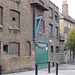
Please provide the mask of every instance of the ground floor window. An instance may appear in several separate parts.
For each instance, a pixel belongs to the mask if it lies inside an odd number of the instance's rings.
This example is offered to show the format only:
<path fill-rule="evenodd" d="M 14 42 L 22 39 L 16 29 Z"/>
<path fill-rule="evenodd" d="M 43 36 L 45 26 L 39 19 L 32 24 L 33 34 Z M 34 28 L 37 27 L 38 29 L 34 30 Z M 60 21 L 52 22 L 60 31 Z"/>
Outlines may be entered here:
<path fill-rule="evenodd" d="M 27 41 L 25 45 L 25 56 L 31 56 L 31 45 L 29 41 Z"/>
<path fill-rule="evenodd" d="M 3 54 L 7 54 L 8 52 L 8 45 L 3 45 Z"/>
<path fill-rule="evenodd" d="M 53 53 L 53 46 L 51 46 L 51 53 Z"/>
<path fill-rule="evenodd" d="M 59 53 L 59 48 L 60 47 L 56 46 L 56 53 Z"/>
<path fill-rule="evenodd" d="M 10 42 L 9 45 L 9 55 L 14 56 L 20 56 L 20 44 L 16 42 Z"/>

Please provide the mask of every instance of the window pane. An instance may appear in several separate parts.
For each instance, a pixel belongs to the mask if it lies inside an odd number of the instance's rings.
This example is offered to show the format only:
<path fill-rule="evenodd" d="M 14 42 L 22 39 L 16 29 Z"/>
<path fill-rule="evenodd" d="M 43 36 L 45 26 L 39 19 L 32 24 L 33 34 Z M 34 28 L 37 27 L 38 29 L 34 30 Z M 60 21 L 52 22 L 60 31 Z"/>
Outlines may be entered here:
<path fill-rule="evenodd" d="M 58 22 L 58 12 L 55 12 L 55 21 Z"/>
<path fill-rule="evenodd" d="M 59 53 L 59 47 L 56 46 L 56 53 Z"/>
<path fill-rule="evenodd" d="M 64 27 L 67 27 L 67 23 L 68 22 L 64 21 Z"/>
<path fill-rule="evenodd" d="M 73 24 L 71 24 L 71 29 L 73 26 Z"/>
<path fill-rule="evenodd" d="M 51 53 L 53 53 L 53 46 L 51 46 Z"/>
<path fill-rule="evenodd" d="M 68 28 L 70 28 L 70 23 L 68 21 Z"/>
<path fill-rule="evenodd" d="M 56 22 L 58 20 L 56 14 L 55 17 Z"/>
<path fill-rule="evenodd" d="M 57 38 L 58 36 L 58 28 L 56 26 L 55 30 L 55 34 Z"/>
<path fill-rule="evenodd" d="M 52 36 L 52 32 L 53 26 L 51 25 L 49 25 L 49 36 Z"/>
<path fill-rule="evenodd" d="M 8 52 L 8 45 L 3 45 L 3 54 L 7 54 Z"/>
<path fill-rule="evenodd" d="M 64 33 L 64 39 L 66 43 L 67 37 L 67 33 Z"/>

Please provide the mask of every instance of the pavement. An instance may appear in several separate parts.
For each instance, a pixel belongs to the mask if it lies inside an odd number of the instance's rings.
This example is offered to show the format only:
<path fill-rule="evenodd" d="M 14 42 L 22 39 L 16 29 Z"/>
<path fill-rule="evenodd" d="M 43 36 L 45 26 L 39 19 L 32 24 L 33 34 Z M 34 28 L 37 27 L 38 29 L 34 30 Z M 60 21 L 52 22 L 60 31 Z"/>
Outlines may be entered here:
<path fill-rule="evenodd" d="M 75 75 L 75 65 L 69 64 L 63 64 L 59 66 L 58 75 Z M 51 67 L 51 71 L 52 72 L 48 73 L 48 69 L 42 69 L 38 71 L 38 75 L 56 75 L 56 67 Z M 9 74 L 1 74 L 4 75 L 35 75 L 35 71 L 28 71 L 26 72 L 22 72 Z"/>

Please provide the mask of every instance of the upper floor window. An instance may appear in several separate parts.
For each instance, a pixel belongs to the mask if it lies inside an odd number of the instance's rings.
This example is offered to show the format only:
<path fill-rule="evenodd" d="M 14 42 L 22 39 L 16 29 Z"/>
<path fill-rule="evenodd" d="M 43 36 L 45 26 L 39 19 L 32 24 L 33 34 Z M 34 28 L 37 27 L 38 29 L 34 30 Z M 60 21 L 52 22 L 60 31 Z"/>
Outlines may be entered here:
<path fill-rule="evenodd" d="M 0 7 L 0 25 L 2 25 L 3 19 L 3 9 L 4 8 Z"/>
<path fill-rule="evenodd" d="M 71 24 L 71 29 L 73 26 L 73 24 Z"/>
<path fill-rule="evenodd" d="M 49 36 L 52 36 L 52 32 L 53 26 L 51 23 L 49 26 Z"/>
<path fill-rule="evenodd" d="M 14 28 L 20 28 L 20 13 L 19 12 L 14 10 L 10 10 L 10 26 Z"/>
<path fill-rule="evenodd" d="M 67 27 L 67 21 L 64 21 L 64 27 Z"/>
<path fill-rule="evenodd" d="M 49 12 L 50 14 L 49 15 L 52 20 L 53 18 L 53 10 L 50 6 L 49 8 Z"/>
<path fill-rule="evenodd" d="M 15 57 L 13 56 L 17 57 L 15 56 L 20 56 L 20 44 L 16 42 L 10 42 L 9 45 L 9 55 Z"/>
<path fill-rule="evenodd" d="M 67 40 L 67 33 L 64 33 L 64 39 L 66 43 Z"/>
<path fill-rule="evenodd" d="M 53 46 L 51 46 L 51 53 L 55 52 L 53 50 Z"/>
<path fill-rule="evenodd" d="M 56 27 L 55 30 L 55 35 L 57 39 L 58 37 L 58 27 Z"/>
<path fill-rule="evenodd" d="M 55 21 L 58 22 L 59 20 L 58 14 L 59 13 L 55 12 Z"/>
<path fill-rule="evenodd" d="M 39 32 L 39 34 L 41 34 L 45 33 L 45 21 L 43 20 L 41 20 L 40 25 L 38 30 Z M 37 26 L 38 26 L 39 20 L 38 18 L 37 22 Z"/>
<path fill-rule="evenodd" d="M 68 21 L 68 28 L 70 28 L 70 23 Z"/>

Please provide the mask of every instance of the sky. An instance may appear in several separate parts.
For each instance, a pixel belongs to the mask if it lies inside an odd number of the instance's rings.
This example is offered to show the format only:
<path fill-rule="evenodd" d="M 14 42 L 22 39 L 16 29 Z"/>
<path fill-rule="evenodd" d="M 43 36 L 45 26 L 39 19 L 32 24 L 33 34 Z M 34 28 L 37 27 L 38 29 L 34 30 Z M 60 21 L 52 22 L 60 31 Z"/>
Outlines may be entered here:
<path fill-rule="evenodd" d="M 67 0 L 68 8 L 68 15 L 71 16 L 74 20 L 75 18 L 75 0 Z M 62 12 L 62 8 L 63 0 L 49 0 L 59 7 L 59 12 L 61 13 Z"/>

